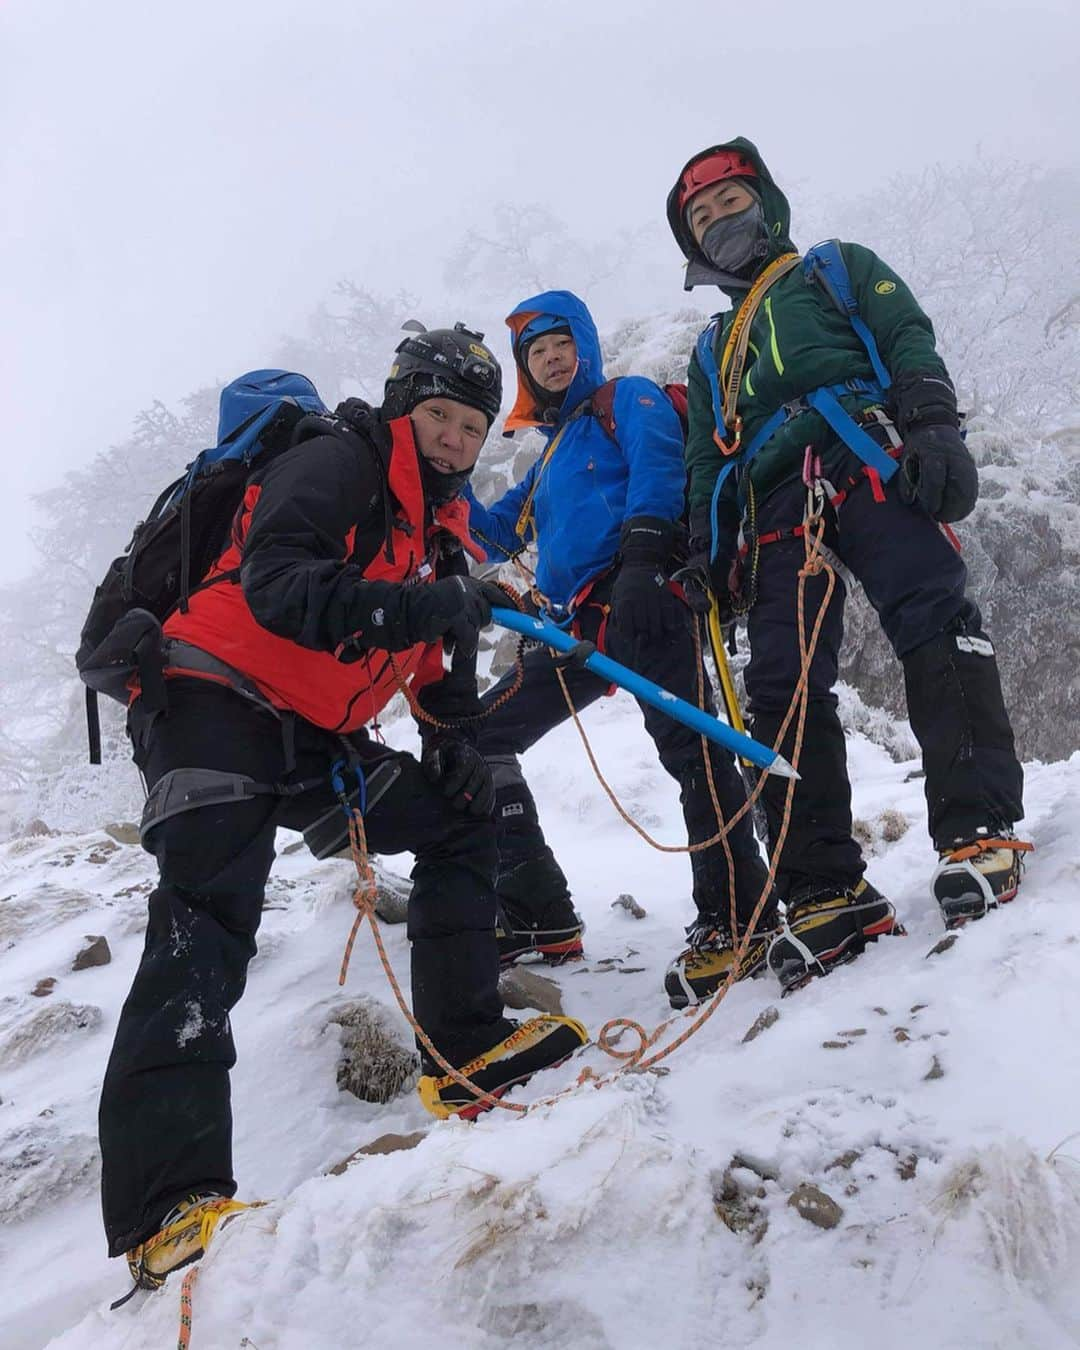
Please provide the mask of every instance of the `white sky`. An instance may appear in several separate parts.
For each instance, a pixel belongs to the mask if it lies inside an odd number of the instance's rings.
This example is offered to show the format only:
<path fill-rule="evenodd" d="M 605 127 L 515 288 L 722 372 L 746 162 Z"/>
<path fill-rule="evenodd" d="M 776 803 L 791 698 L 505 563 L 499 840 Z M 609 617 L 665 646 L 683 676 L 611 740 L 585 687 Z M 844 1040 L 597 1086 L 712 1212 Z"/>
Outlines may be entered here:
<path fill-rule="evenodd" d="M 404 285 L 430 302 L 437 321 L 443 258 L 471 225 L 483 226 L 492 205 L 502 200 L 542 201 L 586 239 L 662 218 L 666 192 L 685 159 L 705 145 L 741 133 L 756 141 L 780 182 L 818 200 L 850 196 L 926 161 L 962 159 L 977 149 L 1057 164 L 1077 161 L 1080 7 L 1072 0 L 911 3 L 907 0 L 777 0 L 759 5 L 709 0 L 420 0 L 394 5 L 337 0 L 193 0 L 183 6 L 113 0 L 3 0 L 0 11 L 0 389 L 5 414 L 0 505 L 0 582 L 29 565 L 29 496 L 126 434 L 138 409 L 263 363 L 268 343 L 294 330 L 342 275 L 389 293 Z M 670 245 L 670 305 L 683 304 L 678 253 Z M 626 295 L 623 313 L 656 307 L 664 297 Z"/>

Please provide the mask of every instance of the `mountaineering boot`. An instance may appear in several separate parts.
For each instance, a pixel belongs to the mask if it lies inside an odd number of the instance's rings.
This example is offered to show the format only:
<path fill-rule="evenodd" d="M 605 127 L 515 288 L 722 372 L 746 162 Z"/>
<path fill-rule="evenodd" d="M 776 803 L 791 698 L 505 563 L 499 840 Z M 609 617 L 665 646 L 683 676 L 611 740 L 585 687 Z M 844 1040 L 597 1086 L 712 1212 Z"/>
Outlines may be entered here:
<path fill-rule="evenodd" d="M 518 1024 L 515 1030 L 488 1050 L 459 1068 L 458 1072 L 491 1097 L 500 1097 L 513 1086 L 523 1083 L 538 1071 L 559 1065 L 590 1040 L 585 1026 L 566 1016 L 543 1015 Z M 422 1061 L 424 1072 L 418 1083 L 418 1092 L 425 1108 L 439 1120 L 455 1116 L 470 1120 L 492 1107 L 442 1070 L 425 1054 Z"/>
<path fill-rule="evenodd" d="M 795 893 L 787 902 L 787 917 L 768 949 L 768 963 L 786 993 L 803 986 L 812 976 L 825 974 L 835 966 L 852 960 L 864 950 L 866 942 L 885 934 L 903 935 L 904 931 L 897 923 L 894 906 L 864 878 L 850 888 L 820 882 Z"/>
<path fill-rule="evenodd" d="M 516 756 L 502 756 L 491 761 L 496 790 L 494 814 L 499 852 L 499 867 L 496 882 L 498 948 L 502 964 L 508 965 L 532 953 L 554 963 L 581 956 L 583 924 L 571 902 L 568 882 L 541 830 L 535 801 L 523 779 Z"/>
<path fill-rule="evenodd" d="M 991 835 L 980 836 L 967 843 L 941 852 L 940 861 L 931 881 L 932 892 L 940 908 L 946 929 L 958 928 L 970 920 L 982 918 L 989 910 L 1012 900 L 1017 893 L 1023 870 L 1023 854 L 1032 850 L 1032 845 L 1017 839 L 1008 830 Z"/>
<path fill-rule="evenodd" d="M 496 935 L 501 965 L 510 965 L 526 955 L 537 955 L 550 964 L 560 964 L 565 961 L 579 959 L 583 954 L 582 936 L 585 926 L 583 920 L 573 907 L 568 897 L 552 900 L 537 914 L 528 912 L 504 897 L 499 897 L 496 925 Z"/>
<path fill-rule="evenodd" d="M 252 1206 L 214 1193 L 198 1193 L 192 1195 L 166 1215 L 158 1232 L 126 1253 L 129 1270 L 137 1288 L 158 1289 L 170 1273 L 202 1257 L 218 1224 L 227 1222 L 239 1212 Z"/>
<path fill-rule="evenodd" d="M 735 960 L 735 946 L 727 920 L 715 914 L 702 914 L 686 930 L 687 946 L 670 964 L 665 975 L 664 987 L 672 1007 L 678 1009 L 705 1001 L 713 995 L 727 979 Z M 737 977 L 740 981 L 764 972 L 769 945 L 778 927 L 777 911 L 773 909 L 759 918 L 758 925 L 743 954 Z"/>

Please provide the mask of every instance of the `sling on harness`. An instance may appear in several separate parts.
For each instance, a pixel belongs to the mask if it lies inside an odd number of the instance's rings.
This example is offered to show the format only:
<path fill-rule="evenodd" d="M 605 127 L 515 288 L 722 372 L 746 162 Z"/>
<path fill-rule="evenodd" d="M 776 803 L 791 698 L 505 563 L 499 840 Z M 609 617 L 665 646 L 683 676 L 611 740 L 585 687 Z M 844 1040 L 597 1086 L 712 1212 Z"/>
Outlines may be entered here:
<path fill-rule="evenodd" d="M 834 306 L 847 317 L 866 349 L 875 374 L 875 380 L 854 378 L 835 385 L 823 386 L 781 406 L 763 424 L 744 448 L 741 443 L 741 420 L 734 411 L 738 388 L 729 377 L 722 380 L 714 350 L 721 316 L 715 317 L 697 339 L 696 354 L 711 389 L 717 442 L 730 457 L 720 470 L 713 492 L 710 509 L 714 561 L 719 544 L 718 507 L 721 490 L 728 476 L 737 469 L 741 477 L 755 456 L 784 424 L 810 409 L 817 411 L 840 439 L 884 484 L 897 472 L 897 463 L 840 404 L 841 396 L 857 395 L 874 404 L 882 400 L 892 381 L 870 329 L 862 318 L 838 240 L 832 239 L 813 246 L 801 260 L 805 283 L 820 285 Z M 766 287 L 756 294 L 753 288 L 736 314 L 724 353 L 725 376 L 737 331 L 748 334 L 752 312 L 745 311 L 750 301 L 759 300 Z M 727 445 L 727 420 L 734 417 L 734 441 Z M 777 280 L 766 271 L 758 281 Z M 741 380 L 741 363 L 737 367 Z"/>

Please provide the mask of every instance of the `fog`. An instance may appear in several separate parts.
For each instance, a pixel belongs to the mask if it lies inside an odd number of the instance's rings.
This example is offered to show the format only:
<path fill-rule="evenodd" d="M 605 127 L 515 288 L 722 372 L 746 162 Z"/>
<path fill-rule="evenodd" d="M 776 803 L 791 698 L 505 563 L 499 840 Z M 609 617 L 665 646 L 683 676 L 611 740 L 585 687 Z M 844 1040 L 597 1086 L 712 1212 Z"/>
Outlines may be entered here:
<path fill-rule="evenodd" d="M 433 322 L 469 314 L 462 297 L 444 297 L 444 262 L 470 228 L 488 228 L 498 202 L 541 202 L 582 239 L 601 245 L 628 229 L 653 226 L 655 255 L 630 284 L 605 291 L 601 321 L 683 302 L 679 253 L 661 229 L 665 194 L 686 157 L 707 144 L 739 133 L 755 139 L 780 182 L 826 220 L 830 201 L 874 190 L 898 172 L 974 156 L 1019 156 L 1052 165 L 1076 162 L 1078 9 L 1073 3 L 806 4 L 728 5 L 711 0 L 562 0 L 380 5 L 330 0 L 248 0 L 169 7 L 111 0 L 7 0 L 0 11 L 0 297 L 5 489 L 0 506 L 0 582 L 30 565 L 30 497 L 126 434 L 138 409 L 255 366 L 347 275 L 385 293 L 408 288 Z"/>

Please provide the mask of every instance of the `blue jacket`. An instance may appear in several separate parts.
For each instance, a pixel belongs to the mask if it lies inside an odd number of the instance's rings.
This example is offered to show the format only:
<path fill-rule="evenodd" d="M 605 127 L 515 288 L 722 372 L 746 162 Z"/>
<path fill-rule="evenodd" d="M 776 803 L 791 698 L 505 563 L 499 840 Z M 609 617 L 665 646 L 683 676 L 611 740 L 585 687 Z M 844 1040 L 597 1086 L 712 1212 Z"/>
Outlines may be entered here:
<path fill-rule="evenodd" d="M 522 302 L 508 317 L 516 359 L 520 329 L 540 313 L 566 320 L 577 348 L 578 365 L 554 424 L 544 424 L 534 391 L 517 361 L 518 397 L 506 427 L 538 426 L 548 445 L 562 432 L 561 438 L 546 463 L 544 450 L 523 479 L 488 508 L 480 504 L 469 490 L 470 526 L 474 538 L 492 561 L 507 557 L 534 540 L 537 546 L 536 585 L 554 606 L 566 608 L 585 584 L 610 567 L 617 552 L 622 524 L 629 518 L 645 515 L 677 522 L 683 513 L 685 484 L 683 435 L 679 418 L 668 398 L 655 383 L 642 377 L 626 376 L 616 383 L 613 409 L 618 441 L 612 439 L 593 415 L 570 416 L 605 381 L 597 329 L 584 303 L 568 291 L 549 291 Z M 531 511 L 521 536 L 514 529 L 535 485 Z"/>

